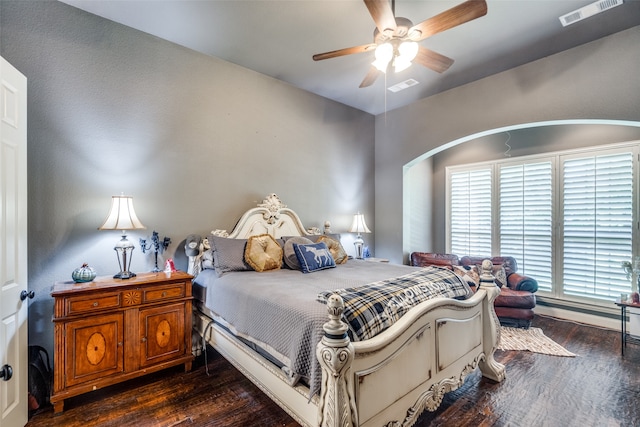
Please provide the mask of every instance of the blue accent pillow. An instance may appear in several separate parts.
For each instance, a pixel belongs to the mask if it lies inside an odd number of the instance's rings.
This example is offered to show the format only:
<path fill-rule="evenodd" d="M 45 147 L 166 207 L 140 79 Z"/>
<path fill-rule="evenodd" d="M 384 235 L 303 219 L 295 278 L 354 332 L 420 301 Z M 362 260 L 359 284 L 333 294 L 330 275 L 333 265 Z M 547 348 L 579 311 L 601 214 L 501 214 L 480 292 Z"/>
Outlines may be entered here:
<path fill-rule="evenodd" d="M 335 268 L 336 266 L 335 262 L 327 246 L 323 241 L 319 243 L 307 244 L 301 244 L 293 243 L 293 248 L 300 265 L 301 271 L 304 273 L 308 273 L 329 268 Z"/>

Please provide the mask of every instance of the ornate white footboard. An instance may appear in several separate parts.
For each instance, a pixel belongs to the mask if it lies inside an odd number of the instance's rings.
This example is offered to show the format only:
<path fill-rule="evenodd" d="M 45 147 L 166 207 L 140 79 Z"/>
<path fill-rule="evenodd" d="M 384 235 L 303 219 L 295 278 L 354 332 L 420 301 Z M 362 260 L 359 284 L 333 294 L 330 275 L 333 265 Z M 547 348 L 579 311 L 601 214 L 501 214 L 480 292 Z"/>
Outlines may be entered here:
<path fill-rule="evenodd" d="M 499 336 L 498 321 L 493 310 L 493 301 L 499 292 L 493 281 L 490 261 L 484 261 L 481 289 L 468 301 L 440 300 L 427 301 L 409 312 L 387 331 L 367 341 L 351 343 L 346 335 L 347 325 L 340 320 L 344 308 L 340 297 L 333 295 L 328 305 L 330 320 L 324 326 L 325 336 L 318 345 L 317 352 L 323 371 L 322 387 L 318 410 L 318 426 L 412 426 L 424 409 L 432 411 L 438 408 L 445 394 L 460 387 L 469 373 L 479 366 L 483 375 L 496 381 L 503 381 L 505 374 L 504 366 L 496 362 L 493 356 Z"/>
<path fill-rule="evenodd" d="M 346 335 L 347 325 L 340 320 L 343 308 L 341 297 L 332 297 L 328 305 L 329 321 L 324 325 L 325 335 L 316 350 L 322 369 L 322 385 L 320 395 L 309 400 L 309 389 L 303 386 L 290 387 L 286 376 L 281 371 L 200 312 L 196 312 L 195 329 L 219 352 L 273 400 L 302 425 L 335 427 L 352 426 L 412 426 L 424 410 L 435 411 L 442 401 L 444 394 L 461 386 L 468 375 L 478 367 L 484 376 L 499 382 L 505 378 L 505 368 L 493 358 L 499 336 L 499 324 L 493 309 L 493 301 L 499 292 L 493 281 L 490 261 L 484 261 L 480 289 L 468 300 L 437 299 L 424 302 L 410 311 L 389 329 L 367 341 L 351 343 Z"/>

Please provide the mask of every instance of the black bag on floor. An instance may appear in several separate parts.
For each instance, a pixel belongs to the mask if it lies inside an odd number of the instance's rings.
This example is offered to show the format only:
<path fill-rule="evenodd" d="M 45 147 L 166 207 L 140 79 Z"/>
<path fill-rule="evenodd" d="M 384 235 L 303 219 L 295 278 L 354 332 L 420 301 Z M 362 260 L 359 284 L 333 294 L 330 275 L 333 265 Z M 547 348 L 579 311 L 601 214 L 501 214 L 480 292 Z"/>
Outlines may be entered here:
<path fill-rule="evenodd" d="M 43 347 L 36 345 L 28 346 L 29 356 L 29 368 L 28 377 L 29 399 L 29 409 L 33 411 L 48 405 L 51 392 L 52 374 L 49 356 L 47 351 Z"/>

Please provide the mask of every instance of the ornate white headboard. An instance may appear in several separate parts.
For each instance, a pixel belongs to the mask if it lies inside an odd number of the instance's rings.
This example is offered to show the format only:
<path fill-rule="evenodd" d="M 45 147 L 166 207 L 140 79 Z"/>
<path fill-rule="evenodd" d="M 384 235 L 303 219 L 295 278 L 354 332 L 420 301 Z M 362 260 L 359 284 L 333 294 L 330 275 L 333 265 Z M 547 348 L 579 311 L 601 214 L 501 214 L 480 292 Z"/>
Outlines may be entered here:
<path fill-rule="evenodd" d="M 322 234 L 320 229 L 316 227 L 305 229 L 298 215 L 284 204 L 276 194 L 272 192 L 261 203 L 245 212 L 240 218 L 230 233 L 225 230 L 215 229 L 210 233 L 216 236 L 241 239 L 262 234 L 269 234 L 276 238 L 287 236 L 306 236 Z M 189 260 L 188 273 L 195 275 L 200 271 L 200 262 L 204 251 L 210 248 L 208 240 L 204 237 L 202 241 L 197 255 L 188 255 Z M 330 225 L 327 221 L 325 226 L 327 230 Z"/>
<path fill-rule="evenodd" d="M 215 230 L 211 233 L 218 236 L 233 238 L 247 238 L 254 235 L 265 234 L 269 234 L 276 238 L 284 236 L 300 236 L 321 234 L 320 228 L 315 227 L 305 230 L 297 214 L 286 206 L 275 193 L 272 193 L 254 208 L 250 209 L 243 214 L 234 227 L 230 234 L 225 230 Z"/>

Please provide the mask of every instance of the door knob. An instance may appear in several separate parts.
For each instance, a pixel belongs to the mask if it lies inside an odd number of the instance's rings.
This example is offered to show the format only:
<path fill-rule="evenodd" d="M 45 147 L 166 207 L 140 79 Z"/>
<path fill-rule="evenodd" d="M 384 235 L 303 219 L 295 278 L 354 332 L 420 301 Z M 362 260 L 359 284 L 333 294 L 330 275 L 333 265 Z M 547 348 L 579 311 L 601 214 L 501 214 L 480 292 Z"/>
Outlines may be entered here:
<path fill-rule="evenodd" d="M 33 290 L 29 291 L 25 290 L 22 290 L 20 294 L 20 300 L 23 301 L 27 299 L 27 298 L 32 299 L 34 298 L 35 294 Z"/>
<path fill-rule="evenodd" d="M 13 369 L 10 365 L 6 364 L 0 369 L 0 379 L 2 379 L 5 381 L 9 381 L 12 377 L 13 373 Z"/>

